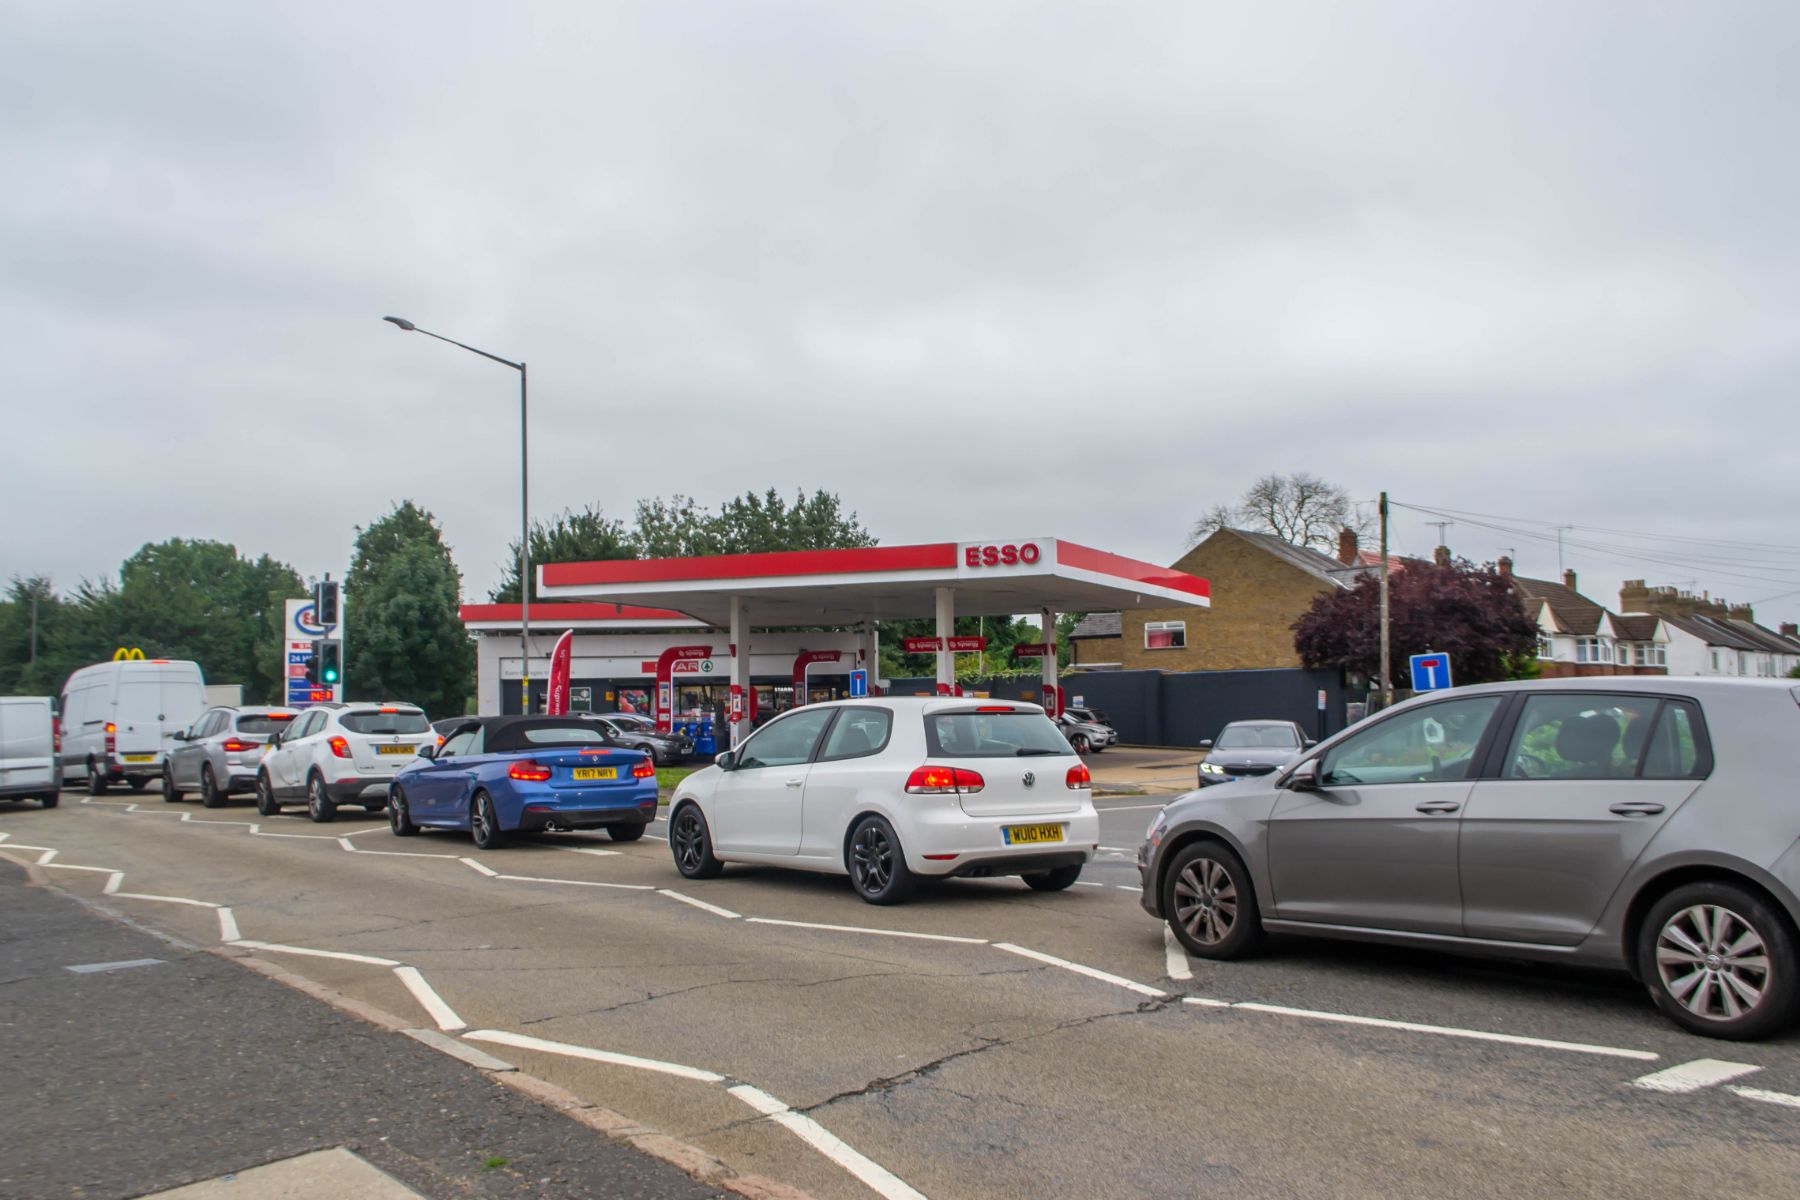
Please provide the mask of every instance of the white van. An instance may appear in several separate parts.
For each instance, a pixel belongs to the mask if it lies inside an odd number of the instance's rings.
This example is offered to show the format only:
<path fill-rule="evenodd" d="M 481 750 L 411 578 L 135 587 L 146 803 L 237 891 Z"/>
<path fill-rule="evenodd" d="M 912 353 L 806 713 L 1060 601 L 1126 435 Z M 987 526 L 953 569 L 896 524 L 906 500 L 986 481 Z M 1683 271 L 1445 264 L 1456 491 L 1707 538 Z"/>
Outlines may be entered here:
<path fill-rule="evenodd" d="M 0 697 L 0 800 L 38 799 L 45 808 L 55 807 L 59 798 L 61 784 L 58 774 L 51 700 L 47 697 Z"/>
<path fill-rule="evenodd" d="M 86 778 L 89 794 L 101 795 L 112 782 L 123 781 L 135 791 L 161 776 L 172 733 L 187 729 L 207 707 L 204 678 L 197 663 L 191 661 L 145 660 L 101 663 L 74 671 L 65 686 L 60 706 L 61 770 L 64 782 Z"/>

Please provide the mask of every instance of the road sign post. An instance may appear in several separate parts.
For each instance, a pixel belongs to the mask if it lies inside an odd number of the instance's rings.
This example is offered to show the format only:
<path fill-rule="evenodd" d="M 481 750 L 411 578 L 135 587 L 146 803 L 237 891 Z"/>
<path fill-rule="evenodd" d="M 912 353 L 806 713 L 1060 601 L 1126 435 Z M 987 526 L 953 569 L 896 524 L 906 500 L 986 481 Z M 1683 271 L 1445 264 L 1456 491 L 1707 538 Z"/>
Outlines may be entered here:
<path fill-rule="evenodd" d="M 1450 660 L 1447 654 L 1442 652 L 1430 652 L 1409 656 L 1412 690 L 1416 693 L 1451 689 L 1452 685 Z"/>

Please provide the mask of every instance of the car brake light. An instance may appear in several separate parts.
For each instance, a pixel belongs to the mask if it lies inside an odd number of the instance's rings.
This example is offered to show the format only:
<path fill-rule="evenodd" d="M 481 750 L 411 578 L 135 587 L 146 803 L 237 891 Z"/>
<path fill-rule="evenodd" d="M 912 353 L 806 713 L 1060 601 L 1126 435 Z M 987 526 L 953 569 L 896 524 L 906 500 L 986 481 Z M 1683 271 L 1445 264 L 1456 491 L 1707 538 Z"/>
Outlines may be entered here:
<path fill-rule="evenodd" d="M 550 768 L 534 760 L 527 759 L 513 764 L 508 773 L 509 778 L 513 780 L 536 782 L 545 782 L 551 778 L 552 772 Z"/>
<path fill-rule="evenodd" d="M 632 773 L 635 778 L 653 778 L 656 772 L 654 765 L 647 759 L 642 759 L 633 765 Z"/>
<path fill-rule="evenodd" d="M 981 706 L 976 709 L 976 713 L 1011 713 L 1016 711 L 1009 706 Z"/>
<path fill-rule="evenodd" d="M 378 712 L 386 714 L 392 714 L 400 712 L 399 711 L 398 707 L 382 707 L 378 708 Z"/>
<path fill-rule="evenodd" d="M 334 736 L 327 741 L 335 757 L 349 759 L 352 755 L 347 740 L 340 736 Z"/>
<path fill-rule="evenodd" d="M 980 792 L 986 784 L 981 775 L 971 770 L 933 765 L 926 765 L 915 769 L 907 780 L 905 791 L 910 794 L 936 795 Z"/>
<path fill-rule="evenodd" d="M 249 751 L 258 748 L 258 743 L 244 741 L 237 738 L 231 738 L 224 742 L 222 748 L 227 753 L 239 753 Z"/>
<path fill-rule="evenodd" d="M 1066 786 L 1071 789 L 1083 789 L 1091 787 L 1091 777 L 1088 767 L 1083 763 L 1078 763 L 1069 768 L 1066 777 Z"/>

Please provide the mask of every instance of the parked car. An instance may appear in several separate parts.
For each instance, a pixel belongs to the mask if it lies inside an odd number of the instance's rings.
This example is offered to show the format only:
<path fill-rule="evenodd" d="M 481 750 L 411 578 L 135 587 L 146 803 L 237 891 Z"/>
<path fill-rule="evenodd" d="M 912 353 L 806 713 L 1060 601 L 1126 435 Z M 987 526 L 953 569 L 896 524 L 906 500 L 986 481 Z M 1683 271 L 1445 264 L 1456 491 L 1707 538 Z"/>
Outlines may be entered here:
<path fill-rule="evenodd" d="M 1270 931 L 1439 948 L 1454 952 L 1624 969 L 1646 985 L 1656 1005 L 1678 1025 L 1701 1035 L 1745 1040 L 1774 1033 L 1800 1017 L 1800 809 L 1792 800 L 1800 755 L 1800 688 L 1776 681 L 1645 677 L 1559 679 L 1466 687 L 1409 701 L 1342 732 L 1275 774 L 1183 796 L 1157 814 L 1138 853 L 1144 908 L 1167 923 L 1189 953 L 1218 960 L 1253 952 Z"/>
<path fill-rule="evenodd" d="M 683 761 L 694 754 L 694 739 L 678 732 L 659 733 L 653 721 L 638 714 L 608 713 L 604 714 L 583 714 L 586 718 L 602 726 L 616 745 L 639 750 L 649 754 L 656 765 L 668 765 Z"/>
<path fill-rule="evenodd" d="M 411 836 L 422 827 L 470 831 L 478 849 L 500 848 L 510 833 L 604 828 L 615 842 L 638 841 L 657 812 L 658 789 L 653 764 L 644 752 L 612 745 L 596 723 L 574 716 L 509 716 L 468 719 L 454 728 L 441 746 L 421 746 L 420 759 L 399 772 L 391 785 L 388 802 L 390 828 L 397 836 Z"/>
<path fill-rule="evenodd" d="M 66 681 L 58 708 L 62 743 L 60 759 L 63 782 L 85 778 L 90 794 L 103 794 L 111 783 L 122 781 L 136 792 L 161 775 L 172 733 L 189 728 L 208 706 L 201 668 L 192 661 L 139 660 L 106 662 L 78 669 Z"/>
<path fill-rule="evenodd" d="M 305 799 L 312 821 L 332 821 L 340 804 L 359 804 L 370 812 L 380 811 L 386 805 L 389 786 L 401 769 L 413 762 L 421 747 L 435 748 L 435 736 L 422 710 L 411 704 L 385 703 L 331 703 L 314 706 L 271 739 L 256 776 L 258 811 L 267 817 L 279 814 L 283 801 Z"/>
<path fill-rule="evenodd" d="M 1294 722 L 1283 720 L 1247 720 L 1228 723 L 1216 739 L 1202 740 L 1198 745 L 1208 753 L 1198 766 L 1198 785 L 1204 787 L 1225 783 L 1249 776 L 1267 775 L 1290 763 L 1307 748 L 1316 744 Z"/>
<path fill-rule="evenodd" d="M 50 697 L 0 697 L 0 800 L 36 799 L 47 809 L 59 803 L 61 783 L 57 758 L 55 724 Z"/>
<path fill-rule="evenodd" d="M 1092 803 L 1088 770 L 1039 706 L 930 697 L 887 697 L 812 704 L 781 714 L 711 765 L 681 781 L 672 798 L 669 840 L 677 868 L 687 878 L 712 878 L 729 862 L 775 865 L 849 876 L 858 896 L 875 905 L 905 900 L 919 877 L 1021 876 L 1034 890 L 1055 891 L 1071 887 L 1098 847 L 1098 818 Z"/>
<path fill-rule="evenodd" d="M 1118 741 L 1117 731 L 1107 725 L 1075 716 L 1072 712 L 1066 712 L 1057 719 L 1057 724 L 1073 749 L 1077 754 L 1100 753 Z"/>
<path fill-rule="evenodd" d="M 233 793 L 254 791 L 266 743 L 300 716 L 299 710 L 267 707 L 220 707 L 205 712 L 190 729 L 173 733 L 162 774 L 162 796 L 167 803 L 181 801 L 187 789 L 198 788 L 204 807 L 222 807 Z"/>

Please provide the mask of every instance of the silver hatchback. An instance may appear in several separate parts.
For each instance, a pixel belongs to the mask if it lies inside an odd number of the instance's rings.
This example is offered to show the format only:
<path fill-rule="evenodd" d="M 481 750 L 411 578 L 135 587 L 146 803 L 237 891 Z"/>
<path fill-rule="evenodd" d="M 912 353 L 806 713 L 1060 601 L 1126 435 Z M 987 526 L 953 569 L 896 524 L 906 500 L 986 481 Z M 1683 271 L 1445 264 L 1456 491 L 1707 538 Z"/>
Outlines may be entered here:
<path fill-rule="evenodd" d="M 1680 1026 L 1707 1036 L 1747 1040 L 1775 1033 L 1800 1017 L 1800 807 L 1794 801 L 1800 758 L 1800 689 L 1779 681 L 1644 677 L 1592 677 L 1466 687 L 1409 701 L 1335 736 L 1279 772 L 1182 795 L 1156 816 L 1138 853 L 1145 909 L 1166 921 L 1189 953 L 1218 960 L 1244 956 L 1270 931 L 1429 947 L 1455 952 L 1621 968 L 1646 984 L 1657 1006 Z"/>

